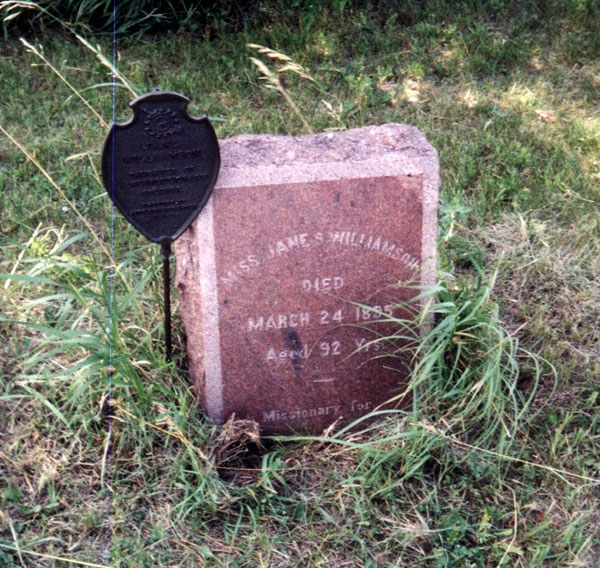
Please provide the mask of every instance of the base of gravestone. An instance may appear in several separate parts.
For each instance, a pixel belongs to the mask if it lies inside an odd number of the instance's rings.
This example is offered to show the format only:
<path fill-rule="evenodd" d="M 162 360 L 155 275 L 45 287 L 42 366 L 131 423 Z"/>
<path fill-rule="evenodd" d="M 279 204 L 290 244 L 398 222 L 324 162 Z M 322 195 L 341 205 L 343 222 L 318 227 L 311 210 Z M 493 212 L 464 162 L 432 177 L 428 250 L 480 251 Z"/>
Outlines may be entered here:
<path fill-rule="evenodd" d="M 297 432 L 319 433 L 334 422 L 347 423 L 374 410 L 403 404 L 410 363 L 389 353 L 403 346 L 397 341 L 374 341 L 396 333 L 391 319 L 406 316 L 398 304 L 417 295 L 416 287 L 435 283 L 439 170 L 437 153 L 414 126 L 390 124 L 302 137 L 240 136 L 220 142 L 222 165 L 219 179 L 206 208 L 175 244 L 179 304 L 187 336 L 191 380 L 209 417 L 221 424 L 234 414 L 241 419 L 256 420 L 265 434 Z"/>

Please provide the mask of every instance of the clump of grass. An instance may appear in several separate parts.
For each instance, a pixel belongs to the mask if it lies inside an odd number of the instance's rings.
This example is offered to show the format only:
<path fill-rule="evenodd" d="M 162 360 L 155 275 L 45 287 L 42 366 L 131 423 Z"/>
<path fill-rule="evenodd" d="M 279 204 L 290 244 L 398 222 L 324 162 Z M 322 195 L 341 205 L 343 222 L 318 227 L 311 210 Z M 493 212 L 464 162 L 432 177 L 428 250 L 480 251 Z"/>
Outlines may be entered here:
<path fill-rule="evenodd" d="M 373 339 L 388 346 L 401 345 L 397 350 L 386 352 L 386 357 L 395 356 L 401 366 L 408 361 L 409 377 L 405 391 L 397 397 L 403 399 L 410 393 L 412 400 L 412 410 L 378 410 L 342 429 L 338 434 L 346 434 L 374 416 L 403 415 L 415 425 L 420 436 L 428 432 L 454 439 L 465 446 L 479 447 L 498 453 L 508 452 L 518 441 L 520 432 L 526 431 L 533 417 L 532 406 L 541 380 L 550 385 L 556 382 L 556 369 L 547 361 L 520 346 L 516 333 L 507 332 L 499 318 L 499 308 L 492 298 L 494 279 L 488 282 L 480 271 L 474 278 L 455 279 L 450 276 L 435 286 L 422 289 L 408 304 L 401 304 L 401 311 L 409 316 L 402 319 L 374 309 L 375 325 L 391 324 L 398 330 L 396 334 Z"/>
<path fill-rule="evenodd" d="M 495 277 L 488 283 L 480 271 L 472 280 L 453 279 L 437 288 L 437 301 L 428 305 L 435 323 L 423 336 L 424 347 L 418 351 L 415 364 L 414 387 L 425 406 L 435 408 L 437 421 L 455 435 L 485 446 L 492 440 L 502 449 L 504 441 L 515 440 L 530 412 L 530 407 L 543 372 L 555 375 L 555 370 L 536 355 L 520 347 L 517 335 L 506 331 L 500 319 L 499 308 L 491 299 Z"/>

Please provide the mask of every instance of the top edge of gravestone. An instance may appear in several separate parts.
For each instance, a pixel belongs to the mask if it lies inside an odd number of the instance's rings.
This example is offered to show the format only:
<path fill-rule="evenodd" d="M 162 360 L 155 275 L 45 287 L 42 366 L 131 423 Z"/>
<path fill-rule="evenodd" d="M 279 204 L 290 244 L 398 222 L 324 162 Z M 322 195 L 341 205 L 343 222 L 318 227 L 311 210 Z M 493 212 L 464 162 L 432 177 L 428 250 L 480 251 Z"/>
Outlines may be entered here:
<path fill-rule="evenodd" d="M 420 130 L 411 125 L 390 123 L 383 125 L 362 127 L 345 131 L 326 132 L 302 136 L 252 135 L 245 134 L 220 141 L 223 158 L 222 167 L 226 169 L 248 168 L 272 166 L 281 167 L 320 163 L 353 163 L 374 160 L 380 160 L 401 155 L 406 159 L 432 161 L 437 162 L 437 153 Z"/>

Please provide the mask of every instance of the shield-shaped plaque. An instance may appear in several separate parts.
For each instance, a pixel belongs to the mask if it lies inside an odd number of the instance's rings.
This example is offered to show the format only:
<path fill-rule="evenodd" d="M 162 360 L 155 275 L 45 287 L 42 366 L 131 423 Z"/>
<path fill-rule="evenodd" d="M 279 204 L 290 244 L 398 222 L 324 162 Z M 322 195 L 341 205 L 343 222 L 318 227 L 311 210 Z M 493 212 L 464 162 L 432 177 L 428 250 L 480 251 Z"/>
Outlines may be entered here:
<path fill-rule="evenodd" d="M 130 102 L 134 115 L 129 122 L 113 124 L 105 143 L 102 158 L 102 172 L 104 184 L 112 200 L 127 220 L 151 241 L 160 243 L 173 241 L 183 233 L 204 206 L 216 181 L 220 165 L 219 147 L 215 132 L 206 116 L 191 117 L 186 110 L 190 100 L 181 94 L 156 89 Z"/>

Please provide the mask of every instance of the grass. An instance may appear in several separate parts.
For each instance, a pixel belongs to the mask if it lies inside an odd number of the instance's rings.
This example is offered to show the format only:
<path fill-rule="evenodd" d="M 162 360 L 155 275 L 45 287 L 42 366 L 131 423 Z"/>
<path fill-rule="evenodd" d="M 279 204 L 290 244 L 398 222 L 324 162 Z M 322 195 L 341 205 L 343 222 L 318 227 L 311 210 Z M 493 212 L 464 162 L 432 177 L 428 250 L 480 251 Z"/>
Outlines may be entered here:
<path fill-rule="evenodd" d="M 111 72 L 98 54 L 111 54 L 110 40 L 83 35 L 88 47 L 67 31 L 54 30 L 26 39 L 30 47 L 11 37 L 0 46 L 0 274 L 0 441 L 0 566 L 326 566 L 531 567 L 596 566 L 600 555 L 598 499 L 600 472 L 600 280 L 598 20 L 592 2 L 549 3 L 547 11 L 534 2 L 450 5 L 440 1 L 399 9 L 361 5 L 317 13 L 308 30 L 291 9 L 268 12 L 264 6 L 236 37 L 211 27 L 209 38 L 189 32 L 119 41 L 119 72 L 117 119 L 128 119 L 127 101 L 155 86 L 179 91 L 194 98 L 193 112 L 211 115 L 220 138 L 246 133 L 299 134 L 390 122 L 410 123 L 421 129 L 440 153 L 442 175 L 439 248 L 439 281 L 428 307 L 434 319 L 420 341 L 414 378 L 415 407 L 318 437 L 260 440 L 250 424 L 234 422 L 218 427 L 203 419 L 188 386 L 182 336 L 175 333 L 176 361 L 166 365 L 161 348 L 160 253 L 117 216 L 111 250 L 111 210 L 98 176 L 99 155 L 111 115 Z M 412 329 L 397 321 L 399 334 Z"/>

